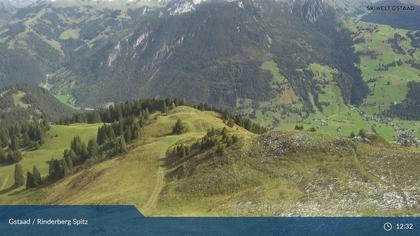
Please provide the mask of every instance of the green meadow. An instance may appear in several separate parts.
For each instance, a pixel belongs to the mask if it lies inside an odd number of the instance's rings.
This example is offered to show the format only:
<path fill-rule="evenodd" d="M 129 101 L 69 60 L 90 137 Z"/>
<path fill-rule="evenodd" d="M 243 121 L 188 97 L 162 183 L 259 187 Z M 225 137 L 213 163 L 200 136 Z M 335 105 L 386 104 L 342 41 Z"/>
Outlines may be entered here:
<path fill-rule="evenodd" d="M 32 170 L 33 166 L 37 166 L 43 176 L 48 175 L 48 163 L 46 162 L 53 158 L 58 159 L 62 158 L 63 151 L 70 146 L 70 142 L 75 136 L 79 136 L 86 142 L 90 139 L 95 138 L 99 125 L 95 124 L 76 124 L 68 126 L 58 125 L 52 125 L 49 131 L 48 131 L 46 143 L 37 150 L 22 150 L 23 159 L 20 163 L 26 172 L 28 170 Z M 4 165 L 0 167 L 0 191 L 8 188 L 12 186 L 14 182 L 14 165 Z"/>

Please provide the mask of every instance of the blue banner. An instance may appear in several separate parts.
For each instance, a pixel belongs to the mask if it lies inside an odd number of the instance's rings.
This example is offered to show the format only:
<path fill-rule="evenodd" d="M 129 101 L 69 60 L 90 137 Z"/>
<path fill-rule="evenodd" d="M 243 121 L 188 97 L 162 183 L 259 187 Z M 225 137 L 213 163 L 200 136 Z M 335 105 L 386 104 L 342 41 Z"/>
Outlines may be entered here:
<path fill-rule="evenodd" d="M 144 217 L 134 206 L 0 206 L 0 235 L 300 235 L 317 235 L 321 236 L 330 235 L 353 235 L 358 236 L 367 235 L 371 236 L 378 235 L 420 235 L 420 219 L 416 217 L 196 217 Z"/>

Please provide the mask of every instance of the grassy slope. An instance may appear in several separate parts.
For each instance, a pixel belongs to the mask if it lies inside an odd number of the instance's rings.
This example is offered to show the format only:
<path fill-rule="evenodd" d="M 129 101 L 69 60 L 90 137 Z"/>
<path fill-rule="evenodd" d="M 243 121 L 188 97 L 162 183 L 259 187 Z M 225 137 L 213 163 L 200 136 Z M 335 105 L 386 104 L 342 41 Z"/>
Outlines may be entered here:
<path fill-rule="evenodd" d="M 204 136 L 208 128 L 214 127 L 219 128 L 226 127 L 215 112 L 203 112 L 187 107 L 179 107 L 168 116 L 156 115 L 149 125 L 143 129 L 143 137 L 131 146 L 132 150 L 128 154 L 96 165 L 65 179 L 55 184 L 36 190 L 29 191 L 15 190 L 0 195 L 0 203 L 16 204 L 33 203 L 76 204 L 102 203 L 103 204 L 133 204 L 137 206 L 141 209 L 148 201 L 154 189 L 159 167 L 163 164 L 163 159 L 168 148 L 173 145 L 182 140 L 190 140 Z M 189 132 L 182 135 L 169 135 L 173 126 L 178 118 L 181 118 L 187 125 Z M 235 132 L 250 135 L 248 132 L 239 127 L 235 127 Z M 153 206 L 151 206 L 149 211 L 153 211 Z"/>
<path fill-rule="evenodd" d="M 30 107 L 30 104 L 27 104 L 22 101 L 22 99 L 26 94 L 26 93 L 22 91 L 18 91 L 17 93 L 12 95 L 13 100 L 14 104 L 16 107 L 20 107 L 24 109 L 28 109 L 26 108 Z"/>
<path fill-rule="evenodd" d="M 90 138 L 96 138 L 96 136 L 98 125 L 74 124 L 76 125 L 65 126 L 53 125 L 48 133 L 48 137 L 46 142 L 39 150 L 31 151 L 26 150 L 22 151 L 23 159 L 20 163 L 23 167 L 26 174 L 26 170 L 31 170 L 35 164 L 44 176 L 48 174 L 48 166 L 47 161 L 53 158 L 61 158 L 64 150 L 69 147 L 72 139 L 77 135 L 87 142 Z M 0 166 L 0 191 L 8 188 L 13 185 L 14 177 L 14 165 L 7 165 L 5 166 Z M 0 200 L 2 197 L 0 194 Z"/>
<path fill-rule="evenodd" d="M 211 150 L 180 161 L 164 157 L 168 148 L 180 142 L 190 142 L 205 135 L 207 129 L 212 127 L 219 128 L 226 127 L 214 112 L 203 112 L 187 107 L 178 107 L 168 115 L 153 114 L 151 121 L 142 131 L 142 138 L 131 145 L 131 149 L 129 153 L 87 168 L 52 185 L 30 191 L 19 189 L 0 194 L 0 203 L 15 204 L 134 204 L 146 215 L 313 215 L 337 215 L 420 214 L 418 206 L 418 174 L 415 170 L 419 163 L 419 153 L 414 150 L 383 146 L 379 143 L 373 146 L 358 143 L 337 145 L 336 138 L 317 133 L 295 132 L 274 134 L 270 139 L 274 147 L 279 147 L 278 142 L 284 139 L 288 142 L 300 145 L 309 151 L 268 157 L 263 150 L 263 140 L 252 134 L 238 127 L 228 128 L 229 132 L 235 133 L 241 137 L 240 142 L 227 150 L 223 157 L 215 156 Z M 182 135 L 171 135 L 171 129 L 179 117 L 188 125 L 188 132 Z M 190 173 L 179 178 L 172 177 L 182 165 Z M 328 153 L 310 150 L 318 147 L 328 147 Z M 355 152 L 352 144 L 358 146 Z"/>

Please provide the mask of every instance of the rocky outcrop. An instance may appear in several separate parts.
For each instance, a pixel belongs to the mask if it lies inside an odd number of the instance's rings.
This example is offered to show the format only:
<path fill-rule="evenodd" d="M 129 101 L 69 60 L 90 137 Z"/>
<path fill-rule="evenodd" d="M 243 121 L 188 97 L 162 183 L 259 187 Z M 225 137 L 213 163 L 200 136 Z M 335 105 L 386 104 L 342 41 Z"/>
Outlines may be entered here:
<path fill-rule="evenodd" d="M 312 23 L 316 22 L 319 18 L 325 15 L 326 11 L 326 6 L 323 0 L 309 0 L 304 3 L 301 8 L 302 16 L 306 22 L 310 22 Z"/>

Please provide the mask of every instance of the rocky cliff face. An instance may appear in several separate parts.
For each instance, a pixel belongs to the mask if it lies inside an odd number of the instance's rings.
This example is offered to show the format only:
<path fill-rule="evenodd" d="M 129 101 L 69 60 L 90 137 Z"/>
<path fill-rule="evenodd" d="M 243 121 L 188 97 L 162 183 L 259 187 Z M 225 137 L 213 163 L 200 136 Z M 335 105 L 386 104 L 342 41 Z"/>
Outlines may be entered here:
<path fill-rule="evenodd" d="M 318 19 L 326 14 L 326 6 L 323 0 L 313 0 L 311 1 L 306 1 L 302 6 L 301 12 L 303 17 L 306 22 L 310 22 L 313 23 L 317 21 Z"/>

